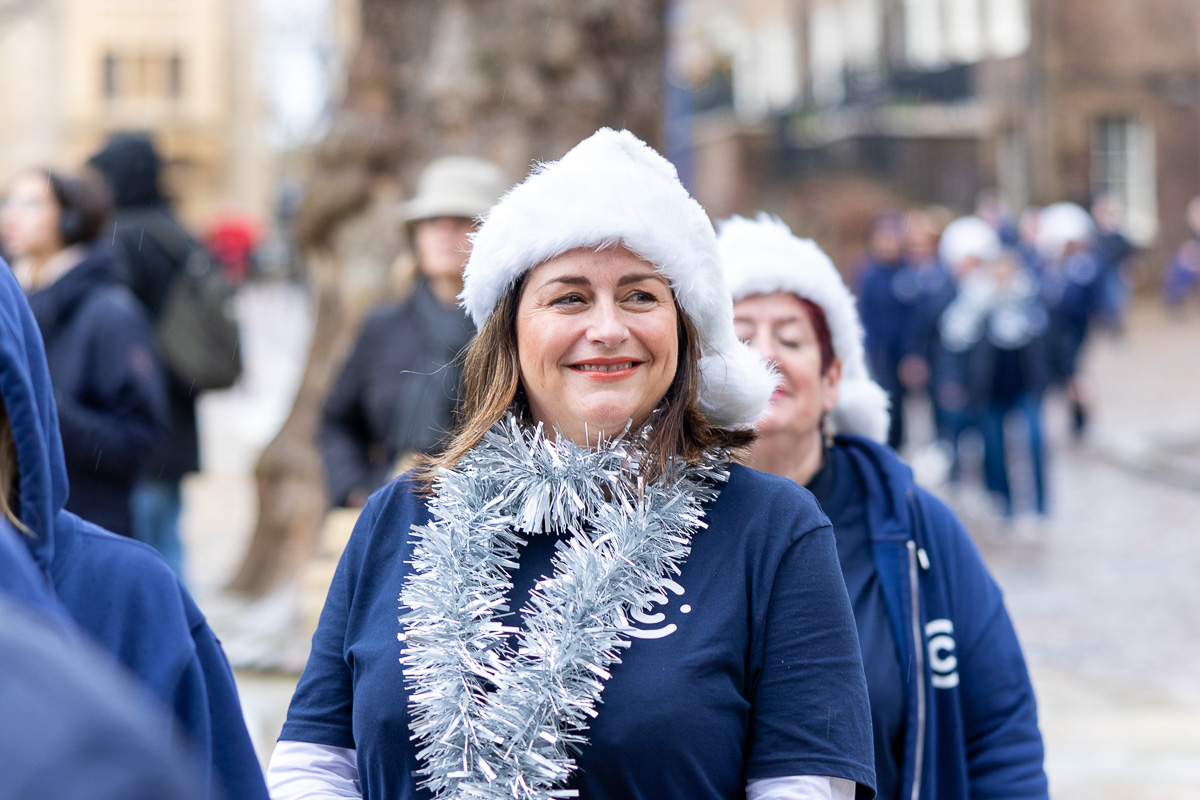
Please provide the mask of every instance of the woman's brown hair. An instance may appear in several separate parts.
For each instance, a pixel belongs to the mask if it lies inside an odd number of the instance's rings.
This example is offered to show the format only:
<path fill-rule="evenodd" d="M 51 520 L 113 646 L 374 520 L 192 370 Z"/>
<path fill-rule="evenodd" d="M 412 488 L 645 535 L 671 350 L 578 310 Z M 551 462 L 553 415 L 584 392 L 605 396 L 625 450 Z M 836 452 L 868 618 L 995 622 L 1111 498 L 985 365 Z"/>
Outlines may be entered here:
<path fill-rule="evenodd" d="M 19 470 L 15 441 L 4 403 L 0 400 L 0 515 L 7 519 L 18 530 L 28 532 L 28 528 L 21 522 L 18 512 Z"/>
<path fill-rule="evenodd" d="M 481 441 L 488 430 L 510 410 L 524 418 L 528 418 L 528 407 L 521 384 L 516 326 L 517 312 L 524 284 L 522 277 L 499 301 L 463 355 L 462 400 L 456 414 L 456 423 L 445 447 L 439 453 L 422 458 L 418 463 L 417 479 L 424 492 L 431 492 L 440 470 L 452 468 Z M 734 449 L 748 446 L 756 438 L 753 430 L 724 428 L 713 425 L 699 407 L 699 338 L 693 324 L 676 303 L 678 339 L 678 362 L 675 377 L 651 418 L 653 423 L 647 445 L 648 456 L 644 476 L 651 480 L 667 471 L 675 458 L 693 461 L 712 448 Z"/>

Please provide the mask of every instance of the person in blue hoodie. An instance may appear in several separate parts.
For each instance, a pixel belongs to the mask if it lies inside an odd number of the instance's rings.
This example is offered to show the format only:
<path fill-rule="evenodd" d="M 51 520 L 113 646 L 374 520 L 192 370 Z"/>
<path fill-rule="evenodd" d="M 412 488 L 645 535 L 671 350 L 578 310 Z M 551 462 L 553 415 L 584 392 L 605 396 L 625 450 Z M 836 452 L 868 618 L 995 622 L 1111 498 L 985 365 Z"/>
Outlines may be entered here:
<path fill-rule="evenodd" d="M 146 545 L 110 533 L 66 510 L 68 479 L 51 378 L 36 321 L 11 271 L 0 261 L 0 393 L 19 468 L 3 489 L 22 529 L 20 536 L 49 589 L 74 623 L 135 676 L 140 683 L 171 710 L 186 740 L 197 750 L 206 770 L 203 797 L 265 800 L 267 796 L 261 770 L 246 728 L 231 671 L 218 641 L 204 617 L 161 556 Z"/>
<path fill-rule="evenodd" d="M 866 356 L 871 369 L 886 391 L 894 408 L 902 409 L 907 392 L 906 382 L 902 379 L 901 368 L 912 325 L 918 321 L 922 293 L 920 277 L 908 262 L 903 248 L 906 225 L 905 215 L 895 211 L 881 213 L 874 221 L 869 234 L 866 262 L 858 269 L 860 294 L 864 318 Z M 891 420 L 886 442 L 898 450 L 905 443 L 904 414 L 898 413 Z"/>
<path fill-rule="evenodd" d="M 887 396 L 871 379 L 864 364 L 861 327 L 853 300 L 832 263 L 814 243 L 794 237 L 783 223 L 762 215 L 755 221 L 735 217 L 721 226 L 719 239 L 726 276 L 735 299 L 735 324 L 739 336 L 775 365 L 782 379 L 766 415 L 756 423 L 759 436 L 744 460 L 750 466 L 787 477 L 811 490 L 833 522 L 841 567 L 858 627 L 871 707 L 878 795 L 883 800 L 903 798 L 1046 798 L 1048 793 L 1035 700 L 1024 658 L 998 588 L 958 519 L 947 507 L 914 483 L 912 472 L 882 441 L 888 429 Z"/>
<path fill-rule="evenodd" d="M 164 376 L 147 314 L 121 280 L 121 269 L 110 249 L 96 242 L 111 205 L 99 183 L 42 169 L 20 175 L 12 184 L 0 218 L 0 228 L 6 249 L 14 259 L 13 268 L 28 298 L 44 342 L 63 434 L 64 451 L 72 492 L 66 508 L 86 519 L 121 535 L 132 535 L 131 497 L 136 475 L 165 439 L 170 425 Z"/>
<path fill-rule="evenodd" d="M 1091 403 L 1081 368 L 1081 359 L 1095 318 L 1102 305 L 1103 275 L 1102 266 L 1095 253 L 1095 228 L 1091 218 L 1083 208 L 1072 203 L 1060 202 L 1046 207 L 1038 216 L 1037 247 L 1040 258 L 1040 283 L 1042 300 L 1048 312 L 1047 361 L 1051 384 L 1061 386 L 1066 392 L 1072 416 L 1072 434 L 1080 439 L 1086 431 Z"/>

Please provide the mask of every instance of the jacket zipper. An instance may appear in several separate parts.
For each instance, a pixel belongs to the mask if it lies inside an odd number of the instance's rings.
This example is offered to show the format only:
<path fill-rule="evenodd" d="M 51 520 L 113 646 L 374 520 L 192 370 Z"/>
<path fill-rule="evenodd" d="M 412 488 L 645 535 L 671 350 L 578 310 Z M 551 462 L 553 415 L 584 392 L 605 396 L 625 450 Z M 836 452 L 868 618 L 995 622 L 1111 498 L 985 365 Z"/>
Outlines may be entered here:
<path fill-rule="evenodd" d="M 925 649 L 920 622 L 918 556 L 916 542 L 910 539 L 907 544 L 909 559 L 909 574 L 911 598 L 911 620 L 917 671 L 917 739 L 916 744 L 914 778 L 909 800 L 919 800 L 923 775 L 923 764 L 925 741 L 926 715 L 925 660 Z"/>

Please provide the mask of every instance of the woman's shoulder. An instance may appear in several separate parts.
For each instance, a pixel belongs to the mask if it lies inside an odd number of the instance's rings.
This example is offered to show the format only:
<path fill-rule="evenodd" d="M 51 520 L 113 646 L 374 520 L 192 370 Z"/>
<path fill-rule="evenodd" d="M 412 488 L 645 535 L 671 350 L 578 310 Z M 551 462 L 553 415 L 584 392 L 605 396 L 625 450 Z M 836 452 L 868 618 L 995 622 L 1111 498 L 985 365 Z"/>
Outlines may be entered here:
<path fill-rule="evenodd" d="M 408 539 L 408 531 L 412 526 L 425 523 L 429 518 L 428 501 L 414 473 L 410 471 L 395 478 L 373 493 L 361 511 L 347 546 L 347 552 L 359 551 L 361 557 L 371 560 L 374 556 L 367 557 L 368 550 L 373 553 L 381 548 L 391 551 L 401 547 Z"/>
<path fill-rule="evenodd" d="M 723 485 L 710 513 L 720 522 L 745 527 L 764 527 L 789 533 L 788 539 L 793 539 L 815 529 L 830 525 L 828 519 L 811 493 L 802 486 L 789 479 L 734 463 L 730 465 L 728 481 Z"/>

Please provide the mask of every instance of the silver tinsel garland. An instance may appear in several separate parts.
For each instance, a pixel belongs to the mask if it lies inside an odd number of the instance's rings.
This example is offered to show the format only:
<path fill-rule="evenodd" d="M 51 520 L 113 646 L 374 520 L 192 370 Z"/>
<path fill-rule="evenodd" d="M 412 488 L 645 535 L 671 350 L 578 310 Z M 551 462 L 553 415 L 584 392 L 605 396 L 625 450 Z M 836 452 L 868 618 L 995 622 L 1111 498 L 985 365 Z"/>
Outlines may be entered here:
<path fill-rule="evenodd" d="M 420 783 L 440 799 L 541 800 L 576 796 L 562 787 L 576 766 L 571 753 L 583 744 L 610 669 L 629 645 L 630 615 L 666 597 L 666 582 L 678 574 L 694 532 L 704 526 L 702 504 L 714 498 L 728 475 L 725 454 L 713 453 L 697 464 L 678 464 L 672 474 L 647 484 L 638 477 L 644 450 L 624 437 L 588 450 L 565 440 L 555 442 L 511 416 L 496 424 L 454 470 L 444 472 L 436 484 L 429 524 L 414 527 L 413 571 L 401 593 L 404 652 L 401 659 L 409 689 L 412 737 L 418 749 Z M 557 546 L 553 575 L 538 582 L 521 614 L 525 628 L 515 627 L 505 601 L 524 541 L 520 533 L 569 533 Z"/>

